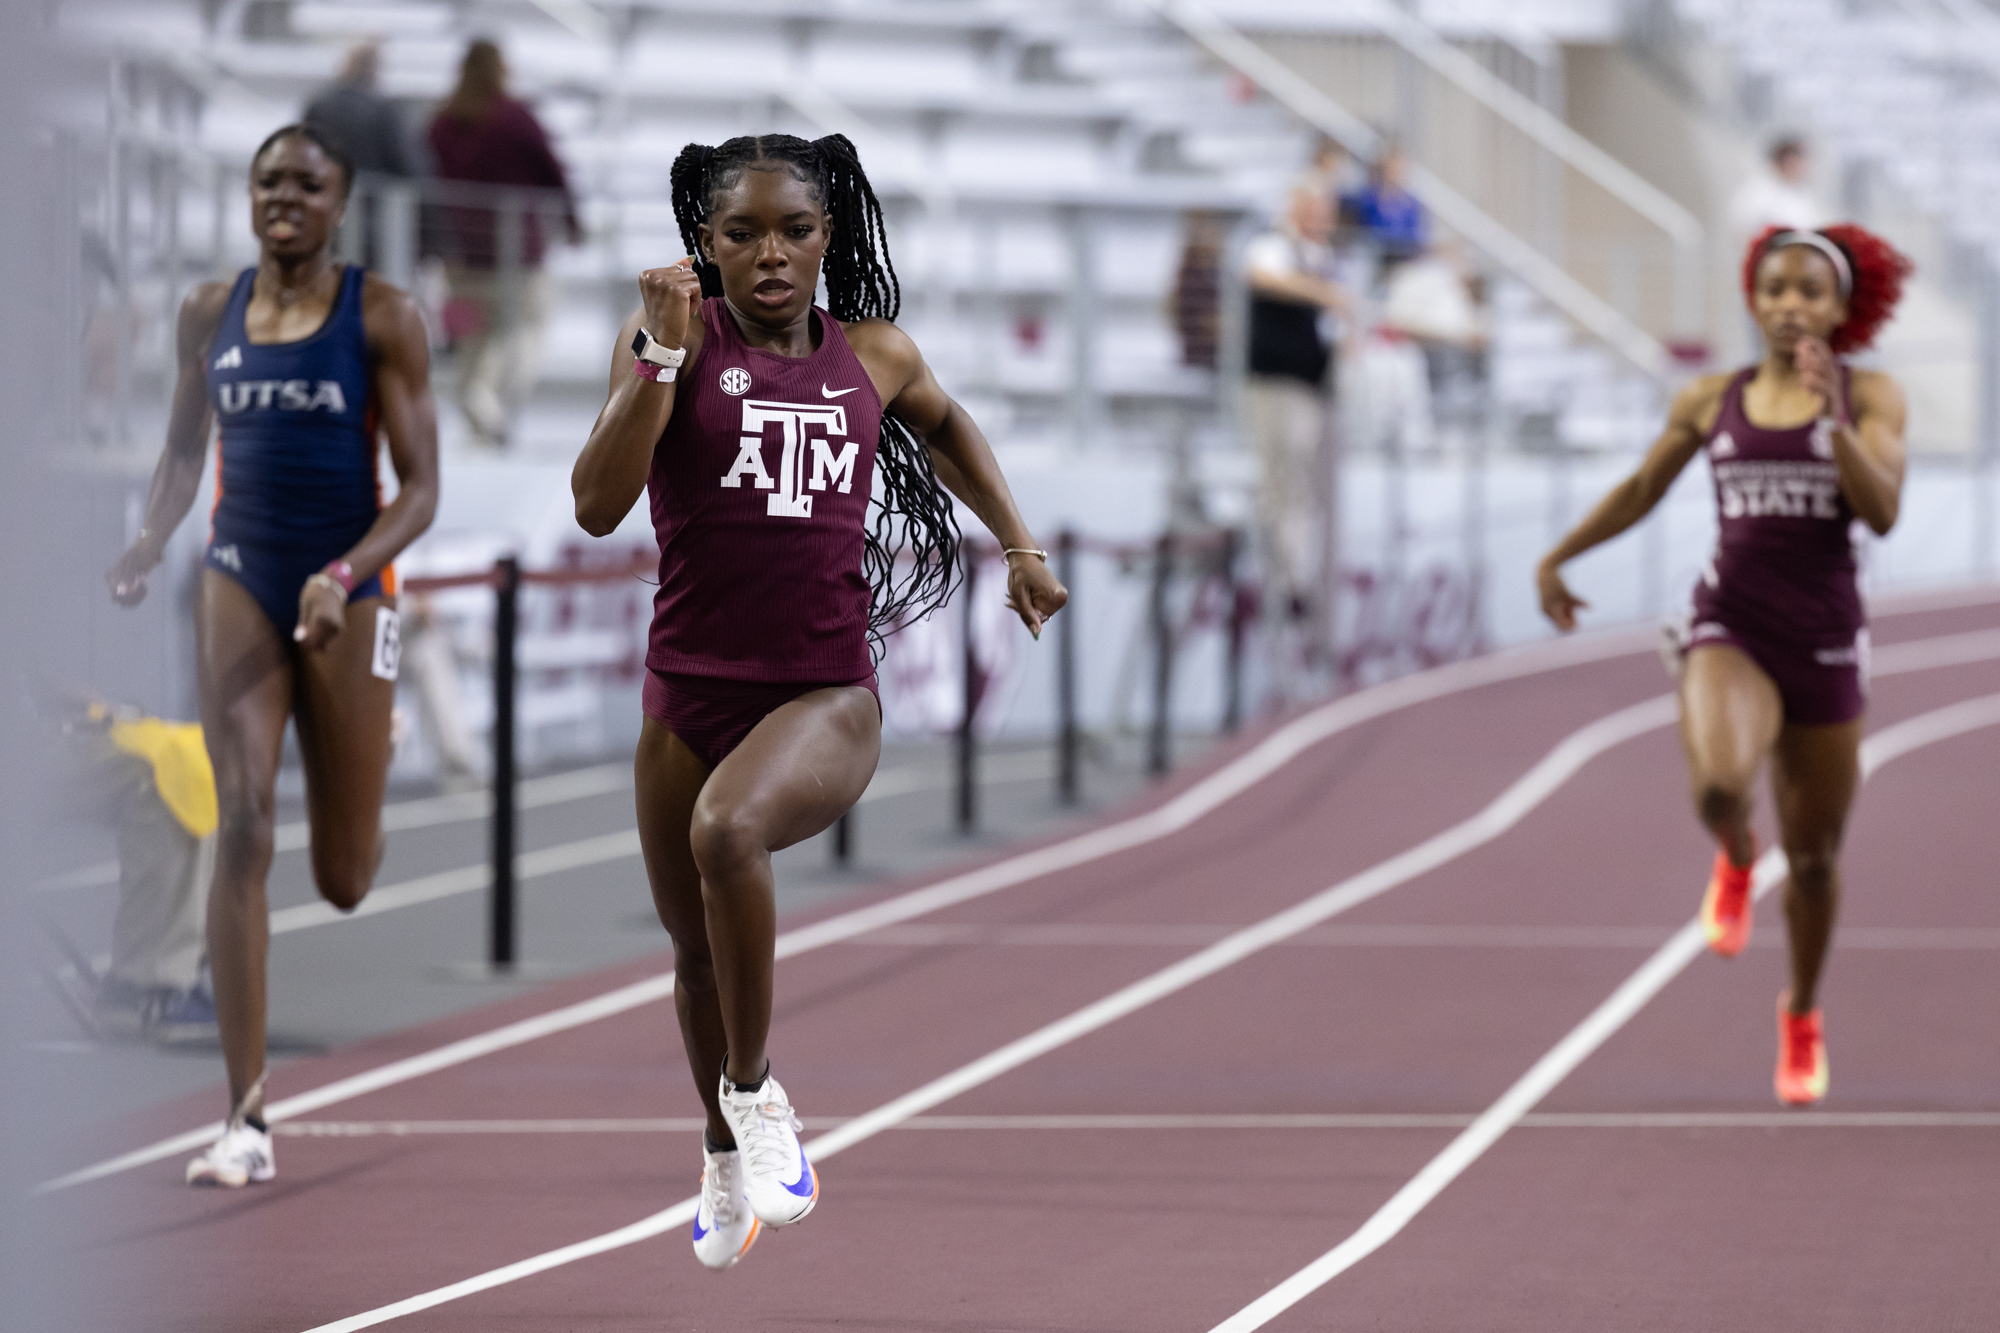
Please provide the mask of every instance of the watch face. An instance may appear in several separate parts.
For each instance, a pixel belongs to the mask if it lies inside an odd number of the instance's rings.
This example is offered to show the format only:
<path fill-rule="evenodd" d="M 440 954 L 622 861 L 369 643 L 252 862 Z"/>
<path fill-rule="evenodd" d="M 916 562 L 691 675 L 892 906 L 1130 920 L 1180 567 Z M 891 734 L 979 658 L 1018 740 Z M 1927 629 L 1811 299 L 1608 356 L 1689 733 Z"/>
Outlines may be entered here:
<path fill-rule="evenodd" d="M 642 357 L 649 337 L 647 332 L 643 327 L 636 332 L 631 345 L 632 354 L 636 357 Z"/>

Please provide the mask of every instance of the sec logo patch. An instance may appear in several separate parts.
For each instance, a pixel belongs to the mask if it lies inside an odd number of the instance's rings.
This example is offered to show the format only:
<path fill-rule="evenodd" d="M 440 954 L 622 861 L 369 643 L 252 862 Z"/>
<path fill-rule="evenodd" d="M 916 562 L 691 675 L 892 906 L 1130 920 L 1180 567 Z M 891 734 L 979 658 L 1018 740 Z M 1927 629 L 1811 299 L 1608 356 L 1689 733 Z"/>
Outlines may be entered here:
<path fill-rule="evenodd" d="M 719 383 L 724 392 L 734 396 L 739 396 L 745 393 L 751 386 L 752 381 L 749 373 L 740 367 L 731 367 L 722 372 Z"/>

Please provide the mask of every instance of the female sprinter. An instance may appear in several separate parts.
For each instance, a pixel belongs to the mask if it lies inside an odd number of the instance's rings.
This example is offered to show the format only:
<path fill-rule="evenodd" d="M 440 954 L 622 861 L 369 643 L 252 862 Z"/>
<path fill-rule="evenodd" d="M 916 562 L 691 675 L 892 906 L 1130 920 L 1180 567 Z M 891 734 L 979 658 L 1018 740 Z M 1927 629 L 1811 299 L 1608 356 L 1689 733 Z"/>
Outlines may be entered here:
<path fill-rule="evenodd" d="M 1542 560 L 1537 576 L 1542 610 L 1562 631 L 1570 630 L 1583 603 L 1562 582 L 1560 565 L 1630 527 L 1652 509 L 1693 456 L 1705 448 L 1714 478 L 1720 522 L 1719 545 L 1694 590 L 1692 618 L 1681 647 L 1681 734 L 1698 814 L 1720 846 L 1700 912 L 1710 948 L 1731 958 L 1747 943 L 1752 921 L 1752 790 L 1766 754 L 1789 874 L 1783 900 L 1790 935 L 1792 988 L 1779 998 L 1776 1092 L 1785 1105 L 1809 1105 L 1825 1095 L 1829 1072 L 1817 993 L 1839 897 L 1838 850 L 1859 777 L 1858 754 L 1866 692 L 1868 638 L 1851 533 L 1855 518 L 1882 535 L 1896 522 L 1904 470 L 1904 395 L 1888 375 L 1846 367 L 1839 356 L 1868 346 L 1898 302 L 1910 264 L 1884 241 L 1851 224 L 1816 232 L 1769 230 L 1752 243 L 1742 272 L 1747 300 L 1768 348 L 1760 365 L 1691 382 L 1677 397 L 1666 429 L 1640 466 Z"/>
<path fill-rule="evenodd" d="M 164 453 L 154 475 L 141 534 L 106 576 L 117 601 L 134 606 L 147 594 L 147 577 L 196 496 L 211 422 L 220 417 L 218 495 L 197 604 L 198 677 L 201 717 L 218 787 L 220 827 L 208 916 L 208 946 L 232 1105 L 225 1133 L 186 1169 L 189 1183 L 237 1187 L 275 1175 L 271 1141 L 262 1117 L 268 935 L 265 881 L 273 850 L 274 789 L 287 717 L 294 718 L 305 773 L 313 873 L 321 896 L 347 911 L 368 892 L 381 852 L 379 818 L 391 749 L 390 726 L 399 645 L 390 561 L 430 524 L 438 496 L 435 416 L 428 379 L 428 345 L 416 308 L 404 293 L 332 257 L 330 247 L 352 179 L 346 156 L 311 128 L 290 125 L 272 134 L 253 157 L 249 199 L 260 259 L 232 282 L 203 284 L 183 304 L 177 332 L 179 367 Z M 385 433 L 400 487 L 394 502 L 381 507 L 376 473 L 377 429 Z"/>
<path fill-rule="evenodd" d="M 880 207 L 849 141 L 838 134 L 814 142 L 774 135 L 685 148 L 671 170 L 675 211 L 692 259 L 641 274 L 642 307 L 628 319 L 611 354 L 609 397 L 572 474 L 579 523 L 595 536 L 611 532 L 646 490 L 662 553 L 635 770 L 639 827 L 656 908 L 675 945 L 677 1012 L 694 1079 L 707 1110 L 703 1194 L 693 1231 L 696 1256 L 712 1269 L 732 1266 L 764 1227 L 797 1223 L 815 1206 L 819 1183 L 797 1140 L 798 1121 L 765 1056 L 772 1002 L 775 926 L 771 853 L 821 832 L 860 798 L 878 761 L 881 723 L 870 642 L 947 595 L 957 535 L 940 479 L 1007 548 L 1009 601 L 1033 633 L 1068 600 L 1018 513 L 988 445 L 966 412 L 943 392 L 911 340 L 892 323 L 900 302 Z M 831 311 L 812 305 L 823 271 Z"/>

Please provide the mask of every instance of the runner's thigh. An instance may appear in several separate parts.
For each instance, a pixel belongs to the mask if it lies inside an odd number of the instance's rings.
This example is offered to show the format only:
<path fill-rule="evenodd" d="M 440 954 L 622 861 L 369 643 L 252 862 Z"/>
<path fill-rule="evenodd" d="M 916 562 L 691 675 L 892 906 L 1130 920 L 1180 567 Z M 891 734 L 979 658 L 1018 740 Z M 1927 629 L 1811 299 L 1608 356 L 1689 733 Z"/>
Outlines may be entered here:
<path fill-rule="evenodd" d="M 211 758 L 223 818 L 271 817 L 285 724 L 291 708 L 294 675 L 289 654 L 276 629 L 245 588 L 217 570 L 204 570 L 197 605 L 198 692 L 205 742 Z"/>
<path fill-rule="evenodd" d="M 1838 850 L 1846 819 L 1860 782 L 1859 749 L 1863 723 L 1859 721 L 1826 725 L 1786 725 L 1773 751 L 1772 787 L 1784 848 L 1795 857 L 1814 854 L 1830 856 Z"/>
<path fill-rule="evenodd" d="M 378 850 L 381 809 L 392 751 L 391 728 L 395 691 L 393 622 L 381 622 L 379 613 L 395 614 L 381 598 L 367 598 L 348 605 L 344 630 L 322 651 L 298 651 L 296 723 L 306 781 L 314 870 L 324 889 L 334 879 L 349 883 L 359 874 L 363 887 L 373 873 Z M 378 634 L 384 639 L 378 661 Z"/>
<path fill-rule="evenodd" d="M 1714 645 L 1695 648 L 1686 655 L 1681 684 L 1681 735 L 1692 775 L 1698 779 L 1736 780 L 1747 784 L 1776 741 L 1783 722 L 1783 706 L 1775 683 L 1746 653 L 1732 646 Z"/>
<path fill-rule="evenodd" d="M 865 791 L 880 757 L 881 716 L 875 695 L 861 686 L 836 686 L 813 691 L 778 708 L 763 719 L 711 775 L 697 804 L 697 820 L 712 819 L 753 830 L 766 850 L 776 851 L 818 834 L 849 810 Z"/>
<path fill-rule="evenodd" d="M 657 720 L 645 716 L 634 757 L 635 799 L 639 835 L 649 883 L 660 920 L 677 944 L 706 949 L 707 932 L 700 874 L 693 855 L 690 833 L 695 805 L 709 776 L 707 768 L 688 746 Z"/>

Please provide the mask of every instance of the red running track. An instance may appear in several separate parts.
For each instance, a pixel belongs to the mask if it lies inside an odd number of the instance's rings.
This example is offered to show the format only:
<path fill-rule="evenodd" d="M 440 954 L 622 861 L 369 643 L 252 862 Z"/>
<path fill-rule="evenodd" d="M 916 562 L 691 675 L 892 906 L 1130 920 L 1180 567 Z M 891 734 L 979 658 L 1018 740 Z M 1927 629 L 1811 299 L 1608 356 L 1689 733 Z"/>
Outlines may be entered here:
<path fill-rule="evenodd" d="M 439 1303 L 381 1326 L 431 1330 L 623 1329 L 1210 1330 L 1347 1238 L 1691 917 L 1711 851 L 1690 817 L 1672 728 L 1658 726 L 1602 748 L 1504 830 L 1371 898 L 1022 1062 L 825 1162 L 821 1208 L 720 1276 L 695 1264 L 685 1228 Z M 1270 1320 L 1272 1329 L 1985 1328 L 2000 1300 L 2000 1005 L 2000 900 L 1991 891 L 2000 727 L 1966 724 L 1884 767 L 1863 792 L 1845 856 L 1848 897 L 1826 991 L 1834 1090 L 1823 1110 L 1779 1115 L 1770 1087 L 1783 923 L 1767 899 L 1750 952 L 1732 964 L 1700 956 L 1383 1246 Z M 1638 649 L 1443 694 L 1338 732 L 1180 832 L 782 963 L 772 1053 L 811 1128 L 865 1114 L 1475 816 L 1571 733 L 1667 688 L 1652 652 Z M 144 1298 L 144 1329 L 300 1333 L 625 1227 L 689 1195 L 699 1172 L 694 1099 L 667 1005 L 653 1003 L 320 1109 L 286 1128 L 279 1183 L 229 1195 L 182 1188 L 179 1155 L 44 1197 L 52 1217 L 84 1229 L 124 1302 Z M 1881 660 L 1916 643 L 1915 667 L 1877 677 L 1871 731 L 2000 692 L 2000 633 L 1956 665 L 1924 665 L 1925 645 L 2000 626 L 2000 604 L 1975 603 L 1880 617 Z M 283 1069 L 277 1098 L 658 972 L 658 961 L 549 986 L 543 993 Z M 200 1123 L 215 1094 L 126 1127 L 106 1155 Z"/>

